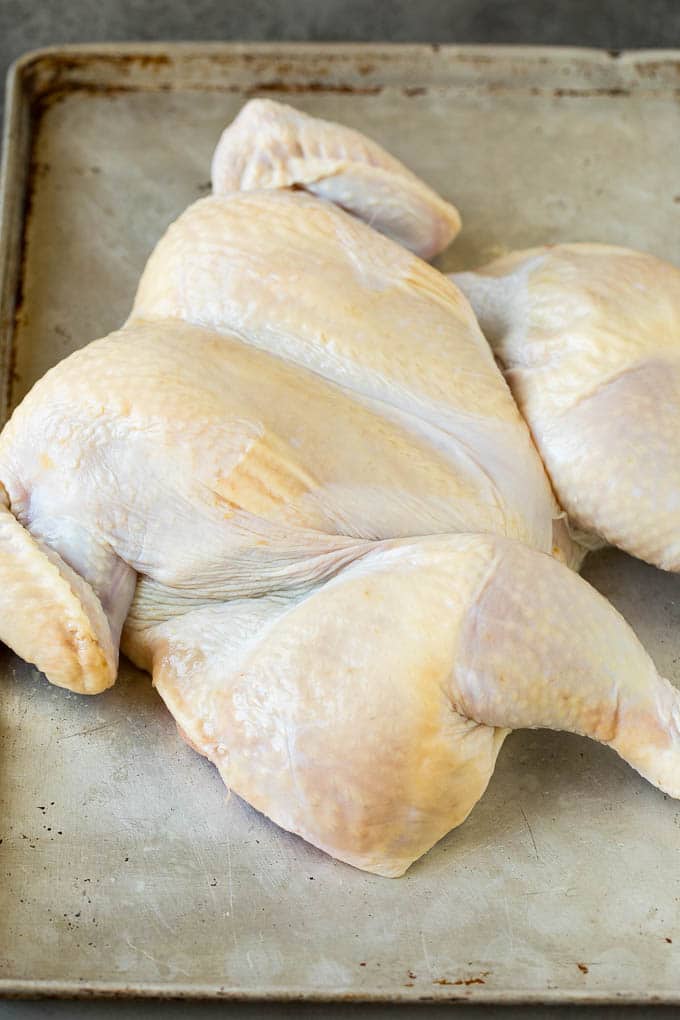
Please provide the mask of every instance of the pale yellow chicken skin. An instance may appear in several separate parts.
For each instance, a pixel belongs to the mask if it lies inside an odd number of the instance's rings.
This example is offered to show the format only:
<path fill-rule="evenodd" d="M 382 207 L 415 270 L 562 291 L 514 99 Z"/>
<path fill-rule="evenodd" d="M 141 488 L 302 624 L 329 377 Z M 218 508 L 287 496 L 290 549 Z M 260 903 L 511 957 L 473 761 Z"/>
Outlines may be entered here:
<path fill-rule="evenodd" d="M 0 591 L 0 634 L 56 682 L 87 693 L 106 688 L 115 678 L 118 630 L 124 617 L 123 648 L 140 667 L 148 669 L 187 740 L 216 764 L 228 786 L 278 823 L 346 862 L 385 876 L 399 875 L 451 827 L 462 822 L 484 791 L 508 728 L 546 725 L 588 734 L 611 745 L 645 776 L 674 796 L 680 794 L 677 695 L 656 670 L 621 617 L 581 579 L 550 556 L 496 534 L 407 537 L 431 525 L 446 528 L 447 496 L 460 484 L 438 449 L 354 400 L 353 394 L 223 334 L 169 320 L 131 326 L 70 356 L 35 386 L 0 437 L 0 472 L 8 490 L 0 520 L 3 578 L 11 583 Z M 360 522 L 376 516 L 375 485 L 393 538 L 376 540 L 376 521 L 361 534 Z M 50 629 L 25 629 L 7 599 L 19 596 L 24 620 L 40 613 Z"/>
<path fill-rule="evenodd" d="M 139 664 L 153 671 L 154 682 L 191 744 L 216 763 L 227 785 L 274 820 L 339 859 L 376 874 L 395 878 L 470 812 L 488 785 L 500 747 L 510 728 L 549 727 L 585 734 L 610 745 L 648 779 L 675 797 L 680 796 L 680 697 L 658 673 L 628 626 L 610 604 L 574 572 L 547 555 L 497 536 L 457 535 L 374 544 L 314 592 L 288 600 L 242 600 L 206 606 L 149 626 L 150 605 L 141 585 L 126 628 L 127 650 Z"/>
<path fill-rule="evenodd" d="M 674 796 L 680 796 L 679 700 L 613 607 L 548 552 L 573 560 L 578 553 L 555 518 L 559 510 L 529 434 L 464 296 L 432 268 L 341 209 L 310 194 L 284 190 L 213 196 L 194 205 L 171 227 L 149 260 L 126 327 L 69 357 L 37 383 L 0 435 L 0 637 L 59 685 L 91 694 L 115 681 L 119 644 L 152 678 L 187 740 L 217 766 L 227 785 L 275 821 L 349 864 L 383 875 L 397 876 L 470 811 L 488 784 L 502 740 L 511 727 L 546 726 L 583 733 L 610 745 L 648 779 Z M 456 222 L 395 160 L 348 132 L 333 144 L 332 127 L 254 105 L 225 137 L 213 163 L 217 187 L 302 184 L 366 217 L 371 205 L 346 199 L 370 182 L 376 207 L 388 209 L 380 228 L 419 250 L 435 243 L 439 220 Z M 273 141 L 292 138 L 322 162 L 324 172 L 305 176 L 283 158 L 272 180 L 262 180 L 262 154 Z M 263 117 L 275 126 L 233 178 L 234 138 L 249 137 Z M 403 198 L 410 211 L 400 236 L 393 211 Z M 418 202 L 433 215 L 418 232 Z"/>
<path fill-rule="evenodd" d="M 282 589 L 336 566 L 341 548 L 354 540 L 471 529 L 498 531 L 550 549 L 554 500 L 533 445 L 464 298 L 432 268 L 331 205 L 297 193 L 236 195 L 197 202 L 159 244 L 141 283 L 132 319 L 172 316 L 148 330 L 128 324 L 102 364 L 97 344 L 54 369 L 34 388 L 0 436 L 0 477 L 3 489 L 3 638 L 58 683 L 93 692 L 114 681 L 117 643 L 138 573 L 191 586 L 211 575 L 216 561 L 230 563 L 230 583 L 218 574 L 222 597 L 268 590 L 270 572 Z M 198 542 L 182 526 L 204 512 L 204 485 L 237 513 L 234 525 L 218 534 L 207 523 Z M 44 627 L 20 627 L 15 606 L 25 603 L 24 620 L 47 619 L 51 600 L 64 611 L 55 642 Z M 130 400 L 147 378 L 143 407 L 156 407 L 158 419 L 141 426 L 129 417 Z M 208 338 L 183 323 L 193 319 L 213 325 L 232 339 Z M 270 556 L 264 539 L 252 536 L 265 518 L 277 531 Z M 91 589 L 100 602 L 84 612 Z M 29 527 L 33 543 L 13 518 Z M 242 528 L 240 511 L 250 515 Z"/>
<path fill-rule="evenodd" d="M 442 198 L 400 162 L 369 138 L 343 125 L 310 116 L 285 104 L 265 99 L 253 99 L 244 105 L 237 117 L 225 130 L 215 151 L 212 163 L 213 192 L 217 194 L 264 189 L 303 188 L 316 196 L 333 202 L 423 258 L 428 259 L 445 249 L 459 232 L 461 223 L 457 209 Z"/>
<path fill-rule="evenodd" d="M 651 255 L 611 246 L 584 243 L 558 245 L 513 253 L 473 273 L 456 274 L 453 278 L 470 299 L 485 333 L 505 369 L 506 378 L 529 425 L 560 502 L 572 522 L 592 545 L 610 543 L 665 570 L 680 571 L 680 269 Z"/>
<path fill-rule="evenodd" d="M 248 343 L 317 374 L 351 392 L 358 402 L 420 434 L 425 443 L 439 448 L 460 480 L 457 500 L 449 510 L 457 524 L 445 530 L 487 530 L 521 539 L 538 548 L 551 550 L 558 509 L 532 440 L 465 298 L 432 267 L 330 204 L 297 192 L 249 192 L 195 202 L 168 230 L 149 259 L 139 285 L 130 321 L 175 318 L 242 337 Z M 554 539 L 563 558 L 571 559 L 575 552 L 558 519 Z"/>

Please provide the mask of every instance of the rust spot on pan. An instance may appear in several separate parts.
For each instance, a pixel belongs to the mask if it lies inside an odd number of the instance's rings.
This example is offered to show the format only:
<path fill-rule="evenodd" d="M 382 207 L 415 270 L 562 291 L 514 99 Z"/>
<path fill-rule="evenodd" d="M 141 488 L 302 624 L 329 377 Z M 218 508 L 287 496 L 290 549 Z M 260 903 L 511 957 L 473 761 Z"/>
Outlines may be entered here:
<path fill-rule="evenodd" d="M 676 59 L 666 59 L 664 60 L 654 60 L 637 62 L 634 66 L 635 71 L 640 77 L 653 79 L 658 77 L 659 73 L 670 72 L 680 77 L 680 61 Z"/>
<path fill-rule="evenodd" d="M 34 125 L 39 125 L 40 121 L 46 112 L 69 96 L 77 94 L 116 96 L 134 92 L 147 91 L 161 92 L 170 91 L 171 87 L 170 83 L 158 83 L 151 89 L 145 90 L 136 85 L 109 85 L 79 82 L 64 84 L 39 94 L 35 99 L 32 110 Z"/>
<path fill-rule="evenodd" d="M 47 101 L 49 93 L 34 102 L 31 111 L 31 148 L 25 186 L 21 226 L 20 243 L 21 259 L 14 298 L 13 324 L 12 341 L 9 354 L 9 366 L 6 397 L 10 407 L 13 385 L 18 379 L 16 367 L 17 353 L 16 334 L 25 319 L 27 242 L 29 229 L 33 214 L 35 197 L 38 183 L 50 171 L 50 164 L 37 159 L 38 141 L 42 118 L 46 109 L 50 105 Z"/>
<path fill-rule="evenodd" d="M 309 93 L 327 93 L 357 95 L 376 95 L 382 91 L 382 86 L 359 86 L 343 83 L 326 82 L 317 80 L 311 81 L 286 81 L 282 79 L 274 79 L 255 83 L 243 89 L 244 95 L 248 96 L 262 92 L 275 92 L 300 94 Z"/>
<path fill-rule="evenodd" d="M 138 67 L 145 70 L 155 70 L 171 67 L 174 62 L 169 55 L 162 53 L 128 53 L 122 52 L 117 54 L 93 53 L 49 54 L 44 54 L 27 70 L 34 82 L 43 77 L 52 78 L 58 77 L 65 72 L 73 73 L 84 69 L 91 70 L 93 64 L 105 65 L 118 69 L 128 67 Z"/>
<path fill-rule="evenodd" d="M 468 978 L 460 978 L 455 980 L 451 980 L 446 978 L 434 979 L 433 984 L 444 986 L 463 986 L 482 985 L 486 984 L 485 978 L 489 975 L 489 971 L 480 973 L 480 975 Z"/>
<path fill-rule="evenodd" d="M 14 301 L 12 341 L 10 346 L 6 396 L 7 405 L 11 410 L 13 385 L 19 379 L 16 367 L 17 357 L 17 345 L 16 341 L 18 328 L 25 317 L 25 307 L 26 295 L 25 290 L 28 228 L 33 214 L 35 195 L 39 178 L 47 173 L 49 169 L 48 164 L 40 163 L 36 158 L 36 140 L 40 121 L 35 119 L 31 133 L 32 145 L 26 181 L 21 226 L 20 248 L 21 258 Z"/>
<path fill-rule="evenodd" d="M 631 95 L 631 89 L 622 87 L 582 89 L 564 88 L 560 87 L 553 90 L 553 95 L 558 98 L 567 97 L 587 98 L 590 97 L 623 97 Z"/>

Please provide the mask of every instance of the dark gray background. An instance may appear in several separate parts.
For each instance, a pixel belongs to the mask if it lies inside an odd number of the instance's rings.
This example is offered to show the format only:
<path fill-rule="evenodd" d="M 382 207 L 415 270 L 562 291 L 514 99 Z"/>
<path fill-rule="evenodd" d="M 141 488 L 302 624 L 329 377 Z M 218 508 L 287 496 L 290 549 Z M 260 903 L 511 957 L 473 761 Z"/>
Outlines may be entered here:
<path fill-rule="evenodd" d="M 26 50 L 55 43 L 133 40 L 267 40 L 392 41 L 571 45 L 592 46 L 613 49 L 680 46 L 680 2 L 676 0 L 439 0 L 173 0 L 0 0 L 0 69 L 3 79 L 10 62 Z"/>
<path fill-rule="evenodd" d="M 41 1003 L 0 1003 L 0 1020 L 289 1020 L 422 1020 L 508 1020 L 651 1020 L 670 1020 L 679 1014 L 673 1007 L 615 1007 L 607 1008 L 587 1007 L 487 1007 L 470 1005 L 432 1006 L 386 1006 L 322 1005 L 305 1007 L 294 1004 L 283 1005 L 208 1003 L 143 1003 L 97 1002 L 82 1003 L 45 1001 Z"/>
<path fill-rule="evenodd" d="M 3 81 L 10 62 L 26 50 L 57 43 L 134 40 L 249 40 L 404 41 L 595 46 L 610 49 L 680 47 L 680 0 L 419 0 L 174 0 L 0 0 L 0 71 Z M 162 1020 L 182 1017 L 186 1020 L 209 1020 L 219 1017 L 259 1020 L 325 1017 L 329 1020 L 351 1020 L 422 1017 L 431 1020 L 452 1016 L 459 1020 L 488 1020 L 493 1015 L 515 1020 L 521 1017 L 590 1020 L 602 1017 L 641 1020 L 653 1013 L 657 1018 L 676 1016 L 678 1011 L 662 1009 L 569 1009 L 541 1008 L 485 1009 L 481 1007 L 383 1007 L 323 1006 L 304 1009 L 294 1005 L 273 1007 L 220 1004 L 88 1003 L 0 1003 L 0 1020 Z"/>

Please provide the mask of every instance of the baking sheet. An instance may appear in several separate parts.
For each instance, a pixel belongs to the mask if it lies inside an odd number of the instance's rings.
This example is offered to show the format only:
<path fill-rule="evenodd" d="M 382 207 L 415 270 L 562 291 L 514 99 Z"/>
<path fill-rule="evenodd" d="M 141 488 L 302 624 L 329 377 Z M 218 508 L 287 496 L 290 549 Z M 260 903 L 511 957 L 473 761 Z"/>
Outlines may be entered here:
<path fill-rule="evenodd" d="M 91 700 L 58 689 L 0 646 L 0 992 L 7 994 L 128 994 L 325 999 L 531 1001 L 680 1001 L 680 809 L 608 750 L 578 737 L 539 731 L 516 733 L 505 744 L 488 792 L 467 820 L 397 882 L 366 875 L 331 859 L 276 827 L 226 791 L 213 768 L 183 744 L 147 677 L 123 663 L 117 687 Z M 615 55 L 575 50 L 406 46 L 298 46 L 286 45 L 74 47 L 31 54 L 15 68 L 8 101 L 0 257 L 0 362 L 4 413 L 50 365 L 125 319 L 144 260 L 164 228 L 187 204 L 208 191 L 210 153 L 221 130 L 251 94 L 272 96 L 357 127 L 384 144 L 461 209 L 465 231 L 439 263 L 446 269 L 470 267 L 508 248 L 575 238 L 634 245 L 680 263 L 680 54 L 668 53 Z M 591 558 L 585 573 L 630 620 L 665 675 L 680 683 L 680 581 L 611 550 Z"/>

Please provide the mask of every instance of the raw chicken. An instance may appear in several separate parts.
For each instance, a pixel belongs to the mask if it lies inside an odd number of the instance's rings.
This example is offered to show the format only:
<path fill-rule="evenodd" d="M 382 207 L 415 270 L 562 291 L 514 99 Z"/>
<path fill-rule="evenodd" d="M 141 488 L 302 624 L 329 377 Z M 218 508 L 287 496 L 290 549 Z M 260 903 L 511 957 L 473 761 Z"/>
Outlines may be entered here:
<path fill-rule="evenodd" d="M 346 126 L 312 117 L 284 104 L 264 99 L 254 99 L 247 103 L 224 132 L 214 154 L 212 166 L 213 192 L 218 195 L 240 190 L 278 189 L 296 187 L 333 202 L 360 218 L 382 233 L 427 259 L 445 249 L 459 232 L 461 224 L 457 209 L 438 195 L 402 164 L 373 141 Z"/>
<path fill-rule="evenodd" d="M 114 683 L 119 643 L 137 665 L 149 671 L 188 742 L 217 765 L 227 785 L 280 824 L 349 863 L 381 875 L 397 875 L 469 812 L 486 787 L 505 734 L 513 727 L 546 726 L 587 734 L 610 745 L 655 785 L 680 796 L 678 695 L 656 670 L 621 617 L 583 581 L 550 555 L 555 502 L 534 446 L 467 303 L 457 289 L 419 259 L 328 202 L 284 190 L 209 197 L 189 209 L 161 240 L 144 273 L 130 320 L 122 330 L 72 355 L 38 382 L 0 435 L 0 637 L 58 684 L 90 694 Z"/>
<path fill-rule="evenodd" d="M 486 335 L 505 368 L 512 391 L 532 431 L 560 502 L 583 541 L 595 545 L 608 542 L 666 570 L 680 571 L 680 269 L 647 254 L 596 244 L 569 244 L 517 252 L 473 273 L 458 274 L 453 278 L 470 299 Z"/>
<path fill-rule="evenodd" d="M 338 858 L 373 873 L 395 878 L 469 813 L 488 785 L 501 744 L 511 727 L 550 727 L 585 734 L 611 746 L 644 776 L 674 797 L 680 796 L 680 702 L 677 690 L 657 675 L 652 663 L 619 613 L 579 576 L 549 556 L 496 536 L 458 535 L 364 545 L 353 563 L 310 592 L 290 598 L 245 599 L 201 605 L 201 591 L 193 592 L 196 608 L 170 590 L 164 592 L 165 622 L 158 622 L 159 592 L 142 581 L 126 629 L 127 650 L 139 665 L 153 671 L 154 683 L 192 745 L 216 764 L 226 784 L 275 821 Z"/>
<path fill-rule="evenodd" d="M 353 393 L 354 400 L 420 436 L 423 443 L 437 449 L 458 480 L 458 493 L 448 508 L 444 528 L 422 519 L 406 535 L 436 531 L 490 531 L 519 538 L 540 549 L 551 550 L 552 520 L 560 515 L 536 450 L 465 299 L 439 272 L 330 204 L 299 193 L 271 191 L 208 197 L 192 205 L 169 229 L 155 249 L 142 276 L 130 321 L 176 318 L 242 337 L 246 342 L 315 373 Z M 556 551 L 570 561 L 579 555 L 557 519 L 554 538 Z M 375 524 L 371 537 L 393 537 Z M 351 456 L 363 456 L 357 446 Z"/>
<path fill-rule="evenodd" d="M 298 193 L 243 193 L 206 199 L 191 207 L 158 245 L 143 276 L 132 319 L 124 330 L 71 356 L 37 384 L 0 435 L 0 476 L 15 516 L 56 559 L 46 580 L 39 570 L 44 557 L 15 522 L 3 567 L 11 576 L 13 543 L 22 541 L 21 584 L 27 555 L 40 585 L 32 595 L 33 612 L 40 610 L 59 575 L 72 568 L 99 600 L 110 626 L 102 638 L 101 612 L 79 616 L 76 598 L 65 633 L 77 635 L 77 655 L 65 652 L 52 680 L 85 691 L 100 689 L 113 681 L 118 638 L 138 574 L 191 591 L 215 576 L 214 595 L 221 598 L 259 595 L 315 583 L 353 556 L 357 541 L 471 530 L 504 534 L 550 550 L 555 503 L 534 446 L 464 297 L 434 269 L 329 204 Z M 47 670 L 40 630 L 16 639 L 4 626 L 2 635 L 25 656 Z M 93 648 L 99 649 L 100 669 L 82 668 Z M 191 320 L 220 328 L 221 335 L 187 325 Z"/>

